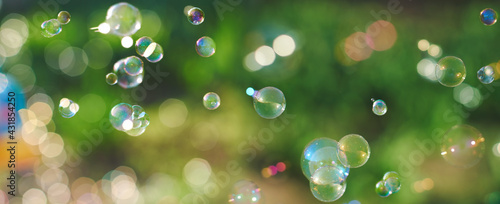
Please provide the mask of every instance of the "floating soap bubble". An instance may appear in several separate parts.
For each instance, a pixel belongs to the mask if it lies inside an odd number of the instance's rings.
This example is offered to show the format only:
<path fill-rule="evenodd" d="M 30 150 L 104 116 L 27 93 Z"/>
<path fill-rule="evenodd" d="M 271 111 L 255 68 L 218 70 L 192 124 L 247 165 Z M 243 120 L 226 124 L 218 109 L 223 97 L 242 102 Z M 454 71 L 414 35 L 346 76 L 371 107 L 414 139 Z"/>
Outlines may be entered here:
<path fill-rule="evenodd" d="M 137 60 L 138 58 L 134 56 L 131 56 L 120 60 L 115 63 L 113 69 L 118 78 L 118 83 L 121 87 L 126 89 L 135 87 L 142 83 L 143 78 L 144 76 L 143 65 L 142 60 L 140 64 Z M 125 71 L 127 66 L 127 69 L 130 71 Z M 132 74 L 136 74 L 137 75 L 132 75 Z M 126 64 L 129 63 L 131 64 Z"/>
<path fill-rule="evenodd" d="M 71 17 L 69 12 L 65 11 L 61 11 L 58 13 L 57 20 L 62 24 L 66 24 L 70 22 Z"/>
<path fill-rule="evenodd" d="M 340 162 L 345 166 L 351 168 L 357 168 L 363 166 L 368 160 L 370 156 L 370 150 L 368 142 L 361 136 L 357 134 L 350 134 L 343 137 L 338 143 L 339 146 L 338 151 L 339 151 L 338 155 L 342 155 L 339 158 Z"/>
<path fill-rule="evenodd" d="M 202 23 L 204 21 L 204 17 L 205 17 L 204 13 L 200 8 L 196 7 L 192 7 L 187 13 L 187 17 L 190 23 L 194 25 L 198 25 Z"/>
<path fill-rule="evenodd" d="M 133 128 L 143 128 L 147 127 L 150 123 L 150 118 L 149 116 L 141 106 L 137 105 L 133 105 L 132 107 L 133 111 L 132 117 L 133 123 Z"/>
<path fill-rule="evenodd" d="M 310 187 L 312 194 L 313 192 L 314 197 L 323 202 L 332 202 L 339 199 L 344 193 L 346 189 L 346 182 L 343 182 L 339 184 L 337 183 L 332 183 L 324 185 L 315 184 L 314 182 L 310 181 Z"/>
<path fill-rule="evenodd" d="M 310 179 L 317 170 L 322 167 L 328 166 L 337 167 L 339 171 L 344 172 L 343 179 L 345 180 L 349 173 L 349 168 L 346 167 L 340 162 L 339 157 L 342 158 L 346 156 L 342 152 L 338 151 L 339 146 L 337 141 L 325 137 L 317 138 L 313 140 L 308 144 L 306 146 L 301 157 L 301 167 L 302 171 L 306 178 Z"/>
<path fill-rule="evenodd" d="M 388 186 L 387 186 L 386 182 L 382 180 L 382 181 L 377 182 L 375 187 L 375 191 L 379 196 L 384 197 L 389 197 L 387 196 L 391 195 L 391 191 L 390 191 Z"/>
<path fill-rule="evenodd" d="M 265 87 L 260 90 L 255 92 L 253 96 L 254 102 L 254 107 L 257 113 L 262 117 L 266 119 L 273 119 L 278 117 L 284 112 L 286 105 L 286 100 L 284 95 L 282 91 L 274 87 Z"/>
<path fill-rule="evenodd" d="M 115 105 L 112 109 L 110 113 L 110 121 L 114 128 L 120 131 L 127 131 L 132 129 L 133 127 L 133 123 L 132 119 L 133 109 L 131 105 L 126 103 L 121 103 L 116 105 Z"/>
<path fill-rule="evenodd" d="M 440 59 L 436 65 L 436 67 L 435 71 L 437 79 L 442 85 L 449 87 L 454 87 L 460 85 L 464 80 L 466 76 L 466 70 L 465 66 L 463 62 L 460 58 L 452 56 L 448 56 Z"/>
<path fill-rule="evenodd" d="M 445 133 L 443 137 L 443 141 L 441 145 L 441 154 L 446 161 L 451 164 L 460 167 L 468 168 L 473 166 L 478 163 L 483 156 L 485 151 L 484 137 L 482 135 L 478 130 L 471 126 L 467 125 L 456 125 L 451 128 Z"/>
<path fill-rule="evenodd" d="M 210 93 L 205 94 L 203 98 L 203 105 L 209 110 L 213 110 L 217 109 L 220 105 L 220 98 L 217 93 L 212 92 L 208 92 Z"/>
<path fill-rule="evenodd" d="M 144 36 L 146 37 L 142 37 L 137 40 L 135 45 L 136 47 L 136 52 L 140 55 L 144 57 L 149 61 L 154 63 L 160 61 L 163 57 L 163 50 L 161 46 L 153 41 L 150 37 Z"/>
<path fill-rule="evenodd" d="M 142 18 L 139 10 L 134 6 L 128 3 L 122 2 L 113 5 L 108 9 L 105 22 L 100 25 L 96 28 L 91 29 L 98 29 L 98 31 L 105 34 L 110 33 L 115 35 L 124 37 L 126 36 L 130 36 L 134 34 L 141 28 Z"/>
<path fill-rule="evenodd" d="M 477 72 L 477 76 L 480 82 L 484 84 L 489 84 L 493 82 L 494 80 L 494 74 L 495 76 L 494 68 L 488 65 L 483 67 Z"/>
<path fill-rule="evenodd" d="M 132 76 L 135 76 L 142 73 L 143 71 L 143 63 L 141 59 L 135 56 L 131 56 L 126 58 L 124 64 L 125 62 L 124 70 L 126 73 Z"/>
<path fill-rule="evenodd" d="M 240 204 L 257 204 L 262 203 L 260 189 L 254 182 L 246 180 L 241 180 L 234 184 L 232 193 L 229 197 L 229 203 Z"/>
<path fill-rule="evenodd" d="M 346 178 L 346 169 L 341 166 L 336 165 L 334 166 L 330 166 L 329 165 L 321 167 L 314 172 L 310 180 L 316 184 L 321 185 L 331 184 L 334 183 L 339 184 L 344 182 Z"/>
<path fill-rule="evenodd" d="M 383 177 L 383 181 L 385 182 L 385 185 L 391 193 L 392 194 L 396 193 L 400 190 L 401 184 L 400 177 L 398 173 L 393 171 L 389 171 L 391 172 L 386 172 Z"/>
<path fill-rule="evenodd" d="M 215 52 L 216 46 L 214 41 L 212 38 L 205 36 L 200 38 L 199 38 L 196 43 L 196 50 L 199 55 L 203 57 L 208 57 L 212 56 Z"/>
<path fill-rule="evenodd" d="M 79 105 L 71 100 L 70 100 L 66 98 L 62 98 L 60 101 L 59 108 L 59 112 L 60 112 L 62 117 L 66 118 L 70 118 L 74 116 L 78 111 L 79 109 Z"/>
<path fill-rule="evenodd" d="M 480 17 L 481 21 L 484 25 L 488 25 L 489 26 L 495 24 L 497 20 L 497 15 L 496 11 L 490 8 L 486 8 L 480 12 Z"/>
<path fill-rule="evenodd" d="M 106 83 L 108 83 L 110 85 L 114 85 L 118 82 L 118 78 L 116 74 L 114 73 L 108 73 L 106 76 Z"/>
<path fill-rule="evenodd" d="M 385 115 L 385 114 L 387 111 L 387 107 L 386 103 L 382 100 L 378 99 L 379 100 L 374 100 L 373 98 L 371 99 L 373 103 L 372 108 L 373 113 L 379 116 Z"/>
<path fill-rule="evenodd" d="M 42 35 L 45 37 L 49 38 L 60 33 L 62 30 L 61 24 L 58 20 L 54 19 L 49 20 L 45 21 L 41 24 L 42 31 Z"/>

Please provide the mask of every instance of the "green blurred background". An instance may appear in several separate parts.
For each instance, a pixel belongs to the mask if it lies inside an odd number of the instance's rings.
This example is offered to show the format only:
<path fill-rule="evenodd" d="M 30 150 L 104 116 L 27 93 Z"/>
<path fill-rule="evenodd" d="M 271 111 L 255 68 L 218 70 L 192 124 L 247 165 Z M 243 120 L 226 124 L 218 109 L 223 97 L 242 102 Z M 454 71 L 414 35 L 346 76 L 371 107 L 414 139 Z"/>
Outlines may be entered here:
<path fill-rule="evenodd" d="M 23 85 L 27 100 L 38 93 L 50 95 L 53 113 L 46 125 L 48 132 L 54 132 L 62 136 L 67 157 L 64 165 L 58 167 L 66 172 L 68 189 L 79 177 L 87 177 L 97 182 L 108 172 L 120 166 L 130 167 L 135 172 L 140 196 L 139 203 L 226 203 L 233 183 L 241 179 L 250 179 L 260 186 L 265 203 L 321 203 L 310 193 L 308 180 L 301 174 L 300 157 L 305 145 L 315 138 L 328 137 L 337 140 L 352 132 L 365 136 L 371 147 L 371 157 L 365 165 L 350 172 L 345 193 L 336 203 L 346 203 L 356 200 L 362 203 L 500 203 L 500 134 L 499 122 L 500 82 L 484 85 L 477 80 L 476 73 L 480 67 L 500 60 L 498 41 L 500 25 L 486 26 L 479 21 L 479 12 L 486 7 L 500 10 L 500 3 L 493 1 L 360 1 L 353 2 L 333 1 L 237 1 L 231 0 L 201 1 L 130 1 L 143 15 L 142 27 L 132 38 L 149 36 L 164 48 L 164 58 L 156 64 L 145 61 L 145 74 L 150 83 L 130 90 L 106 84 L 105 77 L 117 60 L 136 54 L 134 48 L 123 48 L 117 36 L 98 33 L 90 30 L 104 21 L 107 9 L 116 1 L 85 1 L 71 0 L 9 1 L 3 0 L 0 14 L 4 22 L 10 19 L 20 19 L 28 26 L 26 41 L 15 56 L 3 57 L 2 72 L 12 75 Z M 439 139 L 445 131 L 456 124 L 470 124 L 484 135 L 486 147 L 484 156 L 478 164 L 468 169 L 457 168 L 445 162 L 440 155 Z M 358 31 L 364 32 L 366 27 L 378 19 L 372 14 L 386 11 L 391 15 L 380 17 L 392 23 L 398 32 L 395 44 L 387 51 L 374 51 L 368 59 L 355 63 L 344 55 L 342 43 L 351 34 Z M 434 62 L 447 55 L 461 57 L 467 68 L 467 78 L 459 88 L 448 88 L 419 74 L 417 64 L 424 58 Z M 141 105 L 151 117 L 151 124 L 143 135 L 132 137 L 111 128 L 108 119 L 110 108 L 121 102 Z M 277 119 L 269 120 L 259 117 L 253 108 L 252 99 L 244 93 L 247 87 L 259 89 L 268 86 L 278 87 L 285 95 L 287 103 L 285 113 Z M 245 57 L 262 45 L 272 46 L 274 38 L 283 34 L 291 36 L 297 45 L 293 55 L 286 57 L 276 56 L 274 63 L 257 71 L 250 71 L 245 64 Z M 386 198 L 378 197 L 373 188 L 386 171 L 398 171 L 402 176 L 401 191 Z M 206 160 L 212 171 L 209 179 L 196 187 L 186 179 L 185 165 L 194 158 Z M 71 12 L 71 22 L 63 26 L 61 34 L 45 39 L 40 33 L 40 23 L 56 16 L 61 9 Z M 71 46 L 87 56 L 73 55 L 72 66 L 86 68 L 82 74 L 70 77 L 59 69 L 66 56 L 59 53 Z M 196 40 L 203 36 L 211 36 L 217 44 L 216 53 L 210 58 L 199 57 L 194 48 Z M 57 110 L 58 102 L 63 96 L 80 104 L 80 110 L 73 119 L 62 118 Z M 183 12 L 186 5 L 199 6 L 206 14 L 205 22 L 197 26 L 190 24 Z M 221 106 L 215 111 L 206 110 L 202 103 L 203 94 L 211 91 L 218 93 L 221 98 Z M 27 153 L 21 157 L 29 161 L 22 172 L 28 175 L 44 162 L 37 153 Z M 371 98 L 382 99 L 388 104 L 388 113 L 380 118 L 371 112 Z M 263 178 L 262 169 L 283 161 L 288 166 L 285 171 L 269 178 Z M 416 46 L 422 38 L 438 47 L 439 53 L 434 56 Z M 241 169 L 222 182 L 224 172 L 229 173 L 226 165 L 236 163 Z M 273 134 L 254 147 L 248 141 L 266 133 Z M 388 12 L 388 8 L 398 2 L 401 10 L 398 14 Z M 9 32 L 0 32 L 1 40 L 8 39 Z M 37 182 L 25 183 L 37 188 Z"/>

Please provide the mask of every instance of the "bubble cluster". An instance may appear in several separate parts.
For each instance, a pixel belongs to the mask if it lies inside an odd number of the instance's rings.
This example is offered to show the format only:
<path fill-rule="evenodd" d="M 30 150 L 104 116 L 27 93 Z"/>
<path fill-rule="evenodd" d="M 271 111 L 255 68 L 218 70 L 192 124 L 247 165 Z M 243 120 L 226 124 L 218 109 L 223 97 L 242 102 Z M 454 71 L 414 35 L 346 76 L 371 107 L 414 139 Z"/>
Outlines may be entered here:
<path fill-rule="evenodd" d="M 444 134 L 443 139 L 441 146 L 441 154 L 446 161 L 451 164 L 455 166 L 466 168 L 471 167 L 478 163 L 483 156 L 485 151 L 485 146 L 484 142 L 485 140 L 481 133 L 475 128 L 471 126 L 467 125 L 456 125 L 452 127 Z"/>
<path fill-rule="evenodd" d="M 113 5 L 108 9 L 105 22 L 100 25 L 99 31 L 106 34 L 109 33 L 119 36 L 125 37 L 126 36 L 130 36 L 134 34 L 141 28 L 142 18 L 140 11 L 134 6 L 128 3 L 122 2 Z M 103 31 L 108 31 L 106 32 L 102 32 Z"/>
<path fill-rule="evenodd" d="M 192 8 L 188 10 L 187 15 L 187 17 L 190 23 L 194 25 L 198 25 L 202 23 L 203 23 L 205 17 L 204 13 L 200 8 L 196 7 L 192 7 Z"/>
<path fill-rule="evenodd" d="M 483 24 L 489 26 L 495 24 L 497 20 L 497 15 L 496 11 L 490 8 L 486 8 L 480 12 L 480 19 Z"/>
<path fill-rule="evenodd" d="M 209 110 L 213 110 L 217 109 L 220 105 L 221 101 L 220 102 L 220 98 L 217 93 L 211 92 L 209 92 L 205 94 L 203 98 L 203 105 Z"/>
<path fill-rule="evenodd" d="M 62 31 L 62 25 L 69 23 L 71 17 L 68 11 L 60 11 L 56 19 L 51 19 L 43 22 L 41 25 L 42 32 L 41 32 L 43 36 L 49 38 L 54 36 L 58 34 Z"/>
<path fill-rule="evenodd" d="M 213 39 L 209 37 L 205 36 L 200 38 L 196 41 L 196 45 L 195 47 L 198 54 L 203 57 L 208 57 L 212 56 L 215 53 L 216 45 Z"/>
<path fill-rule="evenodd" d="M 453 56 L 448 56 L 441 58 L 436 65 L 435 73 L 438 81 L 443 85 L 449 87 L 454 87 L 459 85 L 465 80 L 466 74 L 466 70 L 465 66 L 463 62 L 460 58 Z"/>
<path fill-rule="evenodd" d="M 377 115 L 380 116 L 385 115 L 385 114 L 387 111 L 387 107 L 386 103 L 382 100 L 378 99 L 379 100 L 374 100 L 373 98 L 371 99 L 373 103 L 372 108 L 372 112 Z"/>
<path fill-rule="evenodd" d="M 137 53 L 145 58 L 150 62 L 155 63 L 159 61 L 163 58 L 163 51 L 162 47 L 151 39 L 150 37 L 145 36 L 138 39 L 135 44 L 136 50 Z"/>
<path fill-rule="evenodd" d="M 286 100 L 284 95 L 282 91 L 274 87 L 266 87 L 254 92 L 253 97 L 254 107 L 257 113 L 262 117 L 266 119 L 273 119 L 278 117 L 284 112 L 286 105 Z"/>
<path fill-rule="evenodd" d="M 339 146 L 338 151 L 339 151 L 338 155 L 346 155 L 339 158 L 340 162 L 345 166 L 352 168 L 357 168 L 363 166 L 368 160 L 370 156 L 370 148 L 368 143 L 361 135 L 355 134 L 350 134 L 341 138 L 339 142 L 338 141 Z"/>
<path fill-rule="evenodd" d="M 150 119 L 148 114 L 144 110 L 141 106 L 137 105 L 132 105 L 125 103 L 121 103 L 114 106 L 111 110 L 109 117 L 110 122 L 116 130 L 122 131 L 132 136 L 137 136 L 142 134 L 150 123 Z"/>
<path fill-rule="evenodd" d="M 144 75 L 143 63 L 141 59 L 135 56 L 131 56 L 120 60 L 115 63 L 113 68 L 113 72 L 106 75 L 106 81 L 111 85 L 118 83 L 124 89 L 137 87 L 138 85 L 142 83 Z M 116 76 L 116 80 L 115 78 L 114 74 Z"/>
<path fill-rule="evenodd" d="M 254 182 L 247 180 L 242 180 L 237 182 L 236 182 L 233 187 L 232 194 L 230 194 L 228 202 L 230 203 L 239 204 L 257 204 L 262 203 L 261 190 Z"/>
<path fill-rule="evenodd" d="M 62 11 L 58 13 L 57 20 L 62 24 L 66 24 L 70 22 L 71 16 L 69 12 L 65 11 Z"/>
<path fill-rule="evenodd" d="M 319 200 L 325 202 L 332 202 L 340 198 L 345 191 L 346 185 L 346 179 L 349 174 L 349 167 L 344 166 L 339 160 L 346 158 L 342 151 L 339 151 L 339 144 L 333 139 L 323 137 L 312 140 L 304 149 L 301 159 L 301 168 L 303 173 L 310 181 L 310 189 L 314 196 Z"/>
<path fill-rule="evenodd" d="M 388 196 L 398 192 L 400 190 L 401 184 L 399 173 L 392 171 L 385 173 L 382 180 L 376 183 L 375 187 L 375 191 L 379 196 L 384 197 L 388 197 Z"/>
<path fill-rule="evenodd" d="M 59 107 L 59 111 L 62 117 L 66 118 L 70 118 L 74 116 L 78 111 L 79 109 L 79 105 L 71 100 L 67 98 L 63 98 L 60 100 Z"/>
<path fill-rule="evenodd" d="M 489 84 L 493 82 L 495 78 L 494 79 L 495 74 L 494 69 L 492 66 L 488 65 L 483 67 L 477 72 L 477 76 L 480 82 L 484 84 Z"/>

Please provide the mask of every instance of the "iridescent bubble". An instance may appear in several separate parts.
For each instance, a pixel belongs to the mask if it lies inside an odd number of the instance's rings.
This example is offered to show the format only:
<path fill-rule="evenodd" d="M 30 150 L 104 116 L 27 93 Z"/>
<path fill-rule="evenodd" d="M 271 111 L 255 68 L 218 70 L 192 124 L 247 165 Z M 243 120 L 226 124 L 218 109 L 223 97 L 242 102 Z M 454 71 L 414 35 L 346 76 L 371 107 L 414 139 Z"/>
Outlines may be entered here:
<path fill-rule="evenodd" d="M 137 105 L 133 105 L 132 107 L 133 111 L 132 117 L 133 123 L 133 128 L 143 128 L 147 127 L 150 123 L 150 118 L 149 116 L 141 106 Z"/>
<path fill-rule="evenodd" d="M 306 178 L 310 179 L 313 175 L 319 168 L 327 166 L 331 166 L 339 168 L 344 174 L 344 179 L 346 179 L 349 173 L 349 168 L 346 167 L 340 162 L 339 157 L 342 158 L 345 156 L 342 152 L 338 151 L 339 146 L 336 140 L 324 137 L 313 139 L 309 144 L 307 144 L 301 157 L 301 167 L 302 171 Z"/>
<path fill-rule="evenodd" d="M 437 79 L 442 85 L 449 87 L 454 87 L 459 85 L 465 80 L 466 74 L 466 70 L 465 66 L 463 62 L 460 58 L 452 56 L 448 56 L 440 59 L 436 65 L 436 67 L 435 71 Z"/>
<path fill-rule="evenodd" d="M 132 56 L 125 58 L 125 62 L 124 70 L 127 74 L 131 76 L 135 76 L 141 74 L 143 71 L 143 63 L 141 59 L 135 56 Z"/>
<path fill-rule="evenodd" d="M 363 166 L 368 160 L 370 156 L 370 148 L 368 142 L 361 136 L 357 134 L 350 134 L 345 136 L 338 142 L 339 146 L 338 151 L 340 152 L 337 154 L 342 156 L 338 158 L 342 164 L 350 168 L 357 168 Z"/>
<path fill-rule="evenodd" d="M 187 13 L 187 17 L 190 23 L 194 25 L 198 25 L 202 23 L 204 21 L 204 17 L 205 17 L 204 13 L 200 8 L 196 7 L 192 7 Z"/>
<path fill-rule="evenodd" d="M 42 35 L 45 37 L 49 38 L 60 33 L 62 29 L 61 24 L 59 21 L 55 19 L 51 19 L 51 20 L 44 21 L 41 25 L 42 31 Z"/>
<path fill-rule="evenodd" d="M 490 8 L 486 8 L 480 12 L 480 17 L 481 21 L 484 25 L 488 25 L 489 26 L 495 24 L 497 20 L 497 15 L 496 11 Z"/>
<path fill-rule="evenodd" d="M 153 41 L 150 37 L 144 36 L 146 37 L 142 37 L 137 40 L 135 45 L 136 47 L 136 52 L 140 55 L 144 57 L 149 61 L 155 63 L 159 61 L 163 58 L 163 50 L 161 46 Z"/>
<path fill-rule="evenodd" d="M 398 173 L 393 171 L 389 171 L 391 172 L 386 172 L 383 177 L 383 181 L 385 182 L 385 185 L 391 193 L 392 194 L 396 193 L 400 190 L 401 184 L 400 177 Z"/>
<path fill-rule="evenodd" d="M 114 128 L 120 131 L 127 131 L 133 129 L 133 123 L 132 119 L 133 109 L 131 105 L 126 103 L 121 103 L 116 105 L 111 109 L 109 119 Z"/>
<path fill-rule="evenodd" d="M 443 141 L 441 145 L 441 154 L 446 161 L 451 164 L 460 167 L 468 168 L 473 166 L 478 163 L 483 156 L 485 151 L 484 137 L 482 135 L 478 130 L 471 126 L 467 125 L 455 125 L 446 132 L 443 137 Z"/>
<path fill-rule="evenodd" d="M 196 50 L 199 55 L 203 57 L 209 57 L 213 55 L 215 53 L 216 45 L 213 39 L 209 37 L 205 36 L 200 38 L 199 38 L 196 43 Z"/>
<path fill-rule="evenodd" d="M 220 98 L 217 93 L 211 92 L 207 93 L 206 93 L 203 98 L 203 105 L 209 110 L 213 110 L 217 109 L 220 105 L 221 101 L 220 102 Z"/>
<path fill-rule="evenodd" d="M 314 172 L 310 180 L 316 184 L 323 185 L 330 184 L 334 183 L 339 184 L 344 182 L 346 178 L 346 169 L 341 166 L 336 165 L 334 166 L 329 166 L 329 165 L 321 167 Z"/>
<path fill-rule="evenodd" d="M 62 24 L 66 24 L 70 22 L 71 17 L 69 12 L 65 11 L 60 11 L 58 14 L 57 20 Z"/>
<path fill-rule="evenodd" d="M 310 187 L 312 194 L 313 192 L 314 197 L 323 202 L 332 202 L 339 199 L 344 193 L 346 189 L 346 182 L 343 182 L 339 184 L 337 183 L 332 183 L 324 185 L 315 184 L 314 182 L 310 181 Z"/>
<path fill-rule="evenodd" d="M 139 10 L 134 6 L 128 3 L 122 2 L 113 5 L 108 9 L 105 23 L 109 25 L 110 30 L 109 32 L 115 35 L 122 36 L 130 36 L 137 32 L 141 28 L 142 18 Z"/>
<path fill-rule="evenodd" d="M 376 186 L 375 187 L 375 191 L 379 196 L 384 197 L 389 197 L 387 196 L 391 195 L 391 191 L 389 189 L 385 181 L 382 180 L 382 181 L 377 182 Z"/>
<path fill-rule="evenodd" d="M 378 100 L 371 99 L 373 103 L 372 108 L 372 112 L 377 115 L 380 116 L 385 115 L 385 114 L 387 111 L 387 107 L 386 103 L 382 100 L 378 99 Z"/>
<path fill-rule="evenodd" d="M 110 85 L 114 85 L 118 82 L 118 78 L 116 74 L 114 73 L 108 73 L 106 76 L 106 83 L 108 83 Z"/>
<path fill-rule="evenodd" d="M 494 80 L 494 74 L 495 76 L 494 68 L 488 65 L 483 67 L 477 72 L 477 76 L 480 82 L 484 84 L 489 84 L 493 82 Z"/>
<path fill-rule="evenodd" d="M 140 73 L 136 75 L 130 75 L 126 70 L 125 72 L 126 63 L 128 58 L 126 58 L 120 60 L 115 63 L 113 69 L 118 78 L 118 83 L 121 87 L 126 89 L 129 88 L 133 88 L 141 84 L 144 76 L 144 72 L 142 67 L 134 67 L 137 69 L 141 71 L 136 71 Z M 130 70 L 134 70 L 131 67 Z M 131 66 L 130 64 L 129 67 Z"/>
<path fill-rule="evenodd" d="M 70 118 L 74 116 L 78 111 L 79 109 L 79 105 L 71 100 L 66 98 L 62 98 L 60 101 L 59 107 L 59 111 L 62 117 L 66 118 Z"/>
<path fill-rule="evenodd" d="M 229 197 L 229 203 L 240 204 L 255 204 L 262 203 L 260 189 L 254 182 L 246 180 L 241 180 L 234 184 L 232 193 Z"/>
<path fill-rule="evenodd" d="M 265 87 L 260 90 L 255 92 L 253 96 L 254 102 L 254 107 L 257 113 L 262 117 L 266 119 L 273 119 L 278 117 L 284 112 L 286 105 L 286 100 L 284 95 L 282 91 L 274 87 Z"/>

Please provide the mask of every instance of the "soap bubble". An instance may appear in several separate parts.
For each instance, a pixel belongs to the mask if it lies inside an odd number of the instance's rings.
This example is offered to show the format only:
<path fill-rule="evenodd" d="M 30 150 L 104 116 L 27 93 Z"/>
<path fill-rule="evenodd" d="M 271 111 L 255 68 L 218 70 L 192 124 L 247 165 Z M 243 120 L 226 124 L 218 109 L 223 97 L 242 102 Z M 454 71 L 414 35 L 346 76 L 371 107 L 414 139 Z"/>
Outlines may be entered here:
<path fill-rule="evenodd" d="M 131 130 L 133 127 L 133 123 L 131 118 L 133 113 L 133 109 L 132 106 L 126 103 L 122 103 L 115 105 L 112 109 L 110 113 L 110 121 L 114 128 L 118 130 L 123 131 Z"/>
<path fill-rule="evenodd" d="M 284 112 L 286 105 L 286 100 L 284 95 L 282 91 L 274 87 L 265 87 L 260 90 L 255 92 L 253 96 L 254 102 L 254 107 L 257 113 L 262 117 L 266 119 L 273 119 L 278 117 Z"/>
<path fill-rule="evenodd" d="M 58 13 L 57 20 L 62 24 L 66 24 L 70 22 L 71 17 L 69 13 L 70 12 L 65 11 L 61 11 Z"/>
<path fill-rule="evenodd" d="M 198 25 L 202 23 L 204 21 L 204 17 L 205 17 L 204 13 L 200 8 L 196 7 L 192 7 L 187 13 L 187 17 L 190 23 L 194 25 Z"/>
<path fill-rule="evenodd" d="M 241 180 L 234 184 L 232 193 L 229 197 L 229 203 L 240 204 L 257 204 L 262 203 L 260 189 L 254 182 L 246 180 Z"/>
<path fill-rule="evenodd" d="M 208 57 L 212 56 L 215 52 L 216 46 L 214 41 L 212 38 L 205 36 L 200 38 L 199 38 L 196 43 L 196 50 L 199 55 L 203 57 Z"/>
<path fill-rule="evenodd" d="M 60 33 L 62 29 L 61 24 L 59 21 L 55 19 L 51 19 L 51 20 L 44 21 L 41 25 L 42 31 L 42 35 L 45 37 L 49 38 Z"/>
<path fill-rule="evenodd" d="M 133 128 L 143 128 L 147 127 L 150 123 L 150 118 L 149 116 L 141 106 L 137 105 L 133 105 L 132 107 L 133 111 L 132 117 L 133 123 Z"/>
<path fill-rule="evenodd" d="M 163 57 L 163 50 L 161 46 L 153 41 L 150 37 L 145 36 L 140 38 L 136 41 L 135 47 L 136 45 L 136 52 L 140 55 L 144 57 L 150 62 L 156 63 L 156 62 L 160 61 Z"/>
<path fill-rule="evenodd" d="M 452 56 L 448 56 L 441 59 L 440 59 L 436 65 L 435 73 L 438 80 L 442 85 L 449 87 L 454 87 L 459 85 L 465 80 L 466 74 L 466 70 L 465 66 L 463 62 L 460 58 Z"/>
<path fill-rule="evenodd" d="M 110 33 L 115 35 L 122 36 L 130 36 L 137 32 L 141 27 L 142 17 L 139 10 L 134 6 L 128 3 L 123 2 L 112 5 L 108 10 L 105 23 L 109 25 Z"/>
<path fill-rule="evenodd" d="M 59 112 L 60 112 L 62 117 L 66 118 L 70 118 L 74 116 L 78 111 L 79 109 L 79 105 L 71 100 L 70 100 L 66 98 L 62 98 L 60 101 L 59 108 Z"/>
<path fill-rule="evenodd" d="M 386 103 L 382 100 L 378 99 L 378 100 L 371 99 L 373 103 L 372 108 L 373 113 L 379 116 L 385 115 L 385 114 L 387 111 L 387 107 Z"/>
<path fill-rule="evenodd" d="M 332 202 L 339 199 L 344 193 L 346 189 L 346 182 L 343 182 L 339 184 L 337 183 L 332 183 L 324 185 L 315 184 L 313 181 L 310 181 L 310 187 L 312 194 L 313 192 L 314 197 L 323 202 Z"/>
<path fill-rule="evenodd" d="M 478 163 L 483 156 L 485 151 L 484 137 L 482 135 L 478 130 L 471 126 L 467 125 L 455 125 L 446 132 L 443 137 L 443 141 L 441 145 L 441 154 L 446 161 L 451 164 L 460 167 L 466 168 L 471 167 Z"/>
<path fill-rule="evenodd" d="M 340 162 L 339 157 L 342 158 L 345 156 L 342 152 L 338 151 L 339 146 L 336 140 L 324 137 L 313 139 L 309 144 L 307 144 L 301 157 L 301 167 L 302 171 L 306 178 L 310 179 L 317 170 L 322 167 L 327 166 L 331 166 L 339 168 L 344 174 L 344 179 L 348 176 L 349 172 L 349 168 L 346 167 Z"/>
<path fill-rule="evenodd" d="M 386 172 L 383 177 L 383 180 L 388 189 L 391 191 L 391 194 L 396 193 L 400 190 L 401 184 L 400 177 L 398 173 L 393 171 L 389 171 L 391 172 Z"/>
<path fill-rule="evenodd" d="M 118 78 L 118 83 L 121 87 L 126 89 L 129 88 L 133 88 L 141 84 L 144 76 L 144 74 L 142 60 L 140 64 L 136 59 L 138 59 L 137 57 L 133 56 L 132 56 L 120 60 L 115 63 L 113 69 Z M 132 73 L 137 75 L 132 75 L 128 73 Z M 127 68 L 128 71 L 126 71 L 126 66 Z M 128 63 L 126 62 L 130 63 L 132 64 L 126 64 Z"/>
<path fill-rule="evenodd" d="M 110 85 L 114 85 L 118 82 L 118 78 L 116 74 L 114 73 L 108 73 L 106 76 L 106 83 L 108 83 Z"/>
<path fill-rule="evenodd" d="M 375 191 L 379 196 L 384 197 L 389 197 L 387 196 L 391 195 L 391 191 L 390 191 L 388 186 L 387 186 L 386 182 L 382 180 L 382 181 L 377 182 L 375 187 Z"/>
<path fill-rule="evenodd" d="M 342 167 L 337 165 L 333 166 L 326 165 L 328 166 L 325 166 L 321 167 L 314 172 L 310 180 L 316 184 L 323 185 L 330 184 L 334 183 L 339 184 L 344 182 L 346 178 L 346 172 L 345 168 Z"/>
<path fill-rule="evenodd" d="M 477 76 L 480 82 L 484 84 L 489 84 L 493 82 L 494 80 L 494 74 L 495 76 L 494 68 L 488 65 L 483 67 L 477 72 Z"/>
<path fill-rule="evenodd" d="M 480 17 L 481 21 L 484 25 L 488 25 L 489 26 L 495 24 L 497 20 L 497 15 L 496 11 L 490 8 L 486 8 L 480 12 Z"/>
<path fill-rule="evenodd" d="M 220 102 L 220 98 L 217 93 L 211 92 L 207 93 L 206 93 L 203 98 L 203 105 L 209 110 L 213 110 L 217 109 L 220 105 L 221 101 Z"/>
<path fill-rule="evenodd" d="M 370 156 L 370 150 L 368 142 L 361 136 L 357 134 L 350 134 L 343 137 L 338 143 L 339 146 L 338 151 L 339 151 L 338 155 L 343 155 L 339 159 L 342 164 L 350 168 L 357 168 L 363 166 L 368 160 Z"/>
<path fill-rule="evenodd" d="M 143 63 L 141 59 L 135 56 L 131 56 L 126 58 L 124 64 L 125 62 L 124 70 L 126 73 L 132 76 L 135 76 L 142 73 L 143 71 Z"/>

